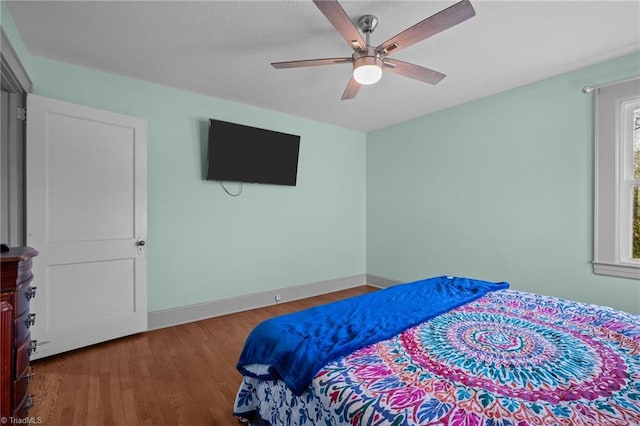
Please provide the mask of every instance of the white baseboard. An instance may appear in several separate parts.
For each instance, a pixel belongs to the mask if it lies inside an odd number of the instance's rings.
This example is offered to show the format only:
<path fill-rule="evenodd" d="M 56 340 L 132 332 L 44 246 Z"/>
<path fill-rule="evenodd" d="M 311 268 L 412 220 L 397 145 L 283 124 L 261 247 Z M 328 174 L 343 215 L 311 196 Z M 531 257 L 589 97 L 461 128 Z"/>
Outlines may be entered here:
<path fill-rule="evenodd" d="M 367 284 L 370 275 L 364 274 L 350 276 L 285 288 L 250 294 L 250 295 L 236 297 L 155 311 L 148 313 L 148 330 L 152 330 L 200 320 L 214 317 L 291 301 L 347 289 Z M 276 295 L 280 295 L 280 301 L 276 302 Z M 384 280 L 383 278 L 373 277 L 378 280 Z M 383 285 L 371 284 L 378 287 Z"/>
<path fill-rule="evenodd" d="M 390 279 L 370 274 L 366 274 L 366 281 L 369 285 L 380 288 L 387 288 L 397 284 L 401 283 L 402 281 Z"/>

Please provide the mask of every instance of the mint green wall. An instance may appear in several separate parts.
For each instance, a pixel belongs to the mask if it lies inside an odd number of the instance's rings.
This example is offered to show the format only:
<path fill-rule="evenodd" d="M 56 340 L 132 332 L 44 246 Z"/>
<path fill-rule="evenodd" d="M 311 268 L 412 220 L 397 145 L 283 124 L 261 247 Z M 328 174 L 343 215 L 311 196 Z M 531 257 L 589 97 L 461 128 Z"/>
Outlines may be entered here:
<path fill-rule="evenodd" d="M 640 54 L 632 54 L 609 62 L 545 80 L 367 134 L 367 272 L 378 276 L 406 281 L 434 275 L 458 275 L 510 282 L 513 288 L 611 306 L 631 312 L 640 312 L 640 286 L 637 281 L 593 275 L 591 266 L 593 238 L 593 96 L 581 93 L 582 86 L 626 78 L 640 73 Z"/>
<path fill-rule="evenodd" d="M 1 25 L 11 42 L 12 46 L 21 60 L 23 66 L 28 74 L 30 70 L 29 65 L 29 55 L 28 55 L 25 47 L 9 11 L 6 3 L 4 0 L 0 0 L 0 21 Z"/>
<path fill-rule="evenodd" d="M 283 114 L 92 70 L 33 56 L 31 60 L 31 76 L 36 94 L 144 118 L 148 120 L 148 298 L 150 311 L 249 294 L 257 292 L 365 273 L 365 134 Z M 207 121 L 209 117 L 301 135 L 297 187 L 245 184 L 241 196 L 233 198 L 225 193 L 219 183 L 203 180 L 206 159 Z M 237 191 L 237 184 L 229 184 L 229 189 Z"/>
<path fill-rule="evenodd" d="M 292 116 L 63 63 L 27 54 L 2 1 L 2 24 L 13 45 L 23 47 L 16 50 L 28 70 L 36 94 L 129 115 L 145 118 L 148 123 L 148 308 L 152 311 L 366 273 L 365 253 L 365 134 Z M 301 135 L 298 180 L 297 187 L 245 184 L 241 196 L 233 198 L 225 193 L 219 183 L 203 180 L 206 157 L 207 124 L 210 117 Z M 229 184 L 229 189 L 236 191 L 239 184 Z"/>

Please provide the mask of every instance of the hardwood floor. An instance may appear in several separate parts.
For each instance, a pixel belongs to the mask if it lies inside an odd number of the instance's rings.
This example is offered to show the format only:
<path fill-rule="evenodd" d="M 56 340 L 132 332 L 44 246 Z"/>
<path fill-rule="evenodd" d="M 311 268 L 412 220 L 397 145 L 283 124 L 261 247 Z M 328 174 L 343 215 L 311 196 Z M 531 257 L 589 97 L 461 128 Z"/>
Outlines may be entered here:
<path fill-rule="evenodd" d="M 343 291 L 162 329 L 127 337 L 33 362 L 32 367 L 35 375 L 30 385 L 30 392 L 35 395 L 35 405 L 30 414 L 39 423 L 46 425 L 191 425 L 197 426 L 218 425 L 238 425 L 237 419 L 231 413 L 235 397 L 241 378 L 235 366 L 246 337 L 259 322 L 274 316 L 373 291 L 374 287 L 362 286 Z"/>

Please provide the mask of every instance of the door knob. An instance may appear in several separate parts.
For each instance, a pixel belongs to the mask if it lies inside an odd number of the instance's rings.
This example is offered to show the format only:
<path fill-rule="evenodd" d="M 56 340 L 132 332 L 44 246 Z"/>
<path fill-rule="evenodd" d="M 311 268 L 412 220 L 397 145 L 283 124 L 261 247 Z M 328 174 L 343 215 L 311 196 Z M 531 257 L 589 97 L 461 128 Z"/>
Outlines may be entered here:
<path fill-rule="evenodd" d="M 144 240 L 138 240 L 137 243 L 137 245 L 141 247 L 146 245 L 146 241 Z"/>

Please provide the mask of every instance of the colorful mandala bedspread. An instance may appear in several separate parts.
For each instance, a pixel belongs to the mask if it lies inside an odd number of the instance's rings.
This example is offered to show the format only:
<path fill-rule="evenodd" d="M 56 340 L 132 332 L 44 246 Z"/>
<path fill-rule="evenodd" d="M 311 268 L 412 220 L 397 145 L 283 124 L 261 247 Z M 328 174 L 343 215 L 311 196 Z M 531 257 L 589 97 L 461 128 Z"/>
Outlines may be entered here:
<path fill-rule="evenodd" d="M 640 425 L 640 317 L 606 308 L 511 290 L 500 290 L 405 331 L 391 339 L 366 347 L 326 365 L 315 377 L 308 391 L 297 397 L 280 381 L 265 381 L 244 377 L 233 412 L 240 415 L 255 412 L 265 421 L 275 425 L 317 424 L 328 425 L 426 425 L 511 426 L 538 425 Z"/>

